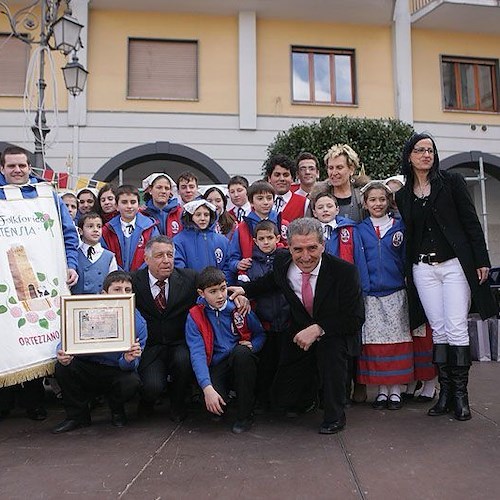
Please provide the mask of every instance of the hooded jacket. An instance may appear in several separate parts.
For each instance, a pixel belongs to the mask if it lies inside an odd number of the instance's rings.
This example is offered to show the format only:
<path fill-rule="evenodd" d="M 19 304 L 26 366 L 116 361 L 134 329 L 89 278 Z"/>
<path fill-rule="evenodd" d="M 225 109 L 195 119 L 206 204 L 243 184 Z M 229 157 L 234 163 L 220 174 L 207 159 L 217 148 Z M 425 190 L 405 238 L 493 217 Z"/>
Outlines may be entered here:
<path fill-rule="evenodd" d="M 155 206 L 152 199 L 148 200 L 145 205 L 140 211 L 145 215 L 154 218 L 158 223 L 158 227 L 160 234 L 166 235 L 171 238 L 172 238 L 182 230 L 181 218 L 182 208 L 179 204 L 177 198 L 171 198 L 166 206 L 161 209 Z"/>
<path fill-rule="evenodd" d="M 355 258 L 355 250 L 358 245 L 361 249 L 361 242 L 357 233 L 356 227 L 356 223 L 352 220 L 348 218 L 340 216 L 336 216 L 337 227 L 333 229 L 329 239 L 325 241 L 325 252 L 340 258 L 354 264 Z"/>
<path fill-rule="evenodd" d="M 217 220 L 217 212 L 210 210 L 210 221 L 208 227 L 202 231 L 195 223 L 192 222 L 190 214 L 185 211 L 181 218 L 183 230 L 173 238 L 175 249 L 175 267 L 180 268 L 188 268 L 196 271 L 200 271 L 208 266 L 214 266 L 223 271 L 227 275 L 227 267 L 229 243 L 227 238 L 215 231 Z"/>
<path fill-rule="evenodd" d="M 356 263 L 360 274 L 363 293 L 372 296 L 386 296 L 405 288 L 405 260 L 406 244 L 404 232 L 405 228 L 401 219 L 393 219 L 393 224 L 380 239 L 377 234 L 371 220 L 369 216 L 356 227 L 362 244 L 362 253 L 356 253 Z"/>

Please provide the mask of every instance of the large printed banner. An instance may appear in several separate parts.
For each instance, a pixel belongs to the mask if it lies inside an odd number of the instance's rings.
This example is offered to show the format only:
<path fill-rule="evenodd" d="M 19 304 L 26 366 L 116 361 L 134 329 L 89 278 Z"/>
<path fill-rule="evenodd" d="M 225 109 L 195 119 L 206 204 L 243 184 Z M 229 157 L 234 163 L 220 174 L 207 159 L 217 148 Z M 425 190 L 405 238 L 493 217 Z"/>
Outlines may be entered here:
<path fill-rule="evenodd" d="M 5 200 L 0 199 L 0 387 L 8 386 L 52 373 L 57 345 L 60 340 L 60 294 L 69 295 L 66 283 L 66 260 L 60 219 L 52 187 L 44 182 L 36 185 L 38 197 L 24 200 L 19 187 L 11 185 L 1 187 L 5 194 Z"/>

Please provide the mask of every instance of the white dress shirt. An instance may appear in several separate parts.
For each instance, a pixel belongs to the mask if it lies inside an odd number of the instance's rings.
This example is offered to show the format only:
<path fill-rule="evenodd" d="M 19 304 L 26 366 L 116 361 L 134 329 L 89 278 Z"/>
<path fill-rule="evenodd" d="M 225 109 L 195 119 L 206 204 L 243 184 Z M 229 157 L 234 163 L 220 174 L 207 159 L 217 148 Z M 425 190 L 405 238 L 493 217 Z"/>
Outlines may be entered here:
<path fill-rule="evenodd" d="M 160 288 L 156 283 L 159 281 L 158 278 L 154 277 L 148 269 L 149 283 L 151 292 L 153 299 L 160 293 Z M 165 296 L 166 302 L 168 302 L 169 290 L 169 280 L 168 278 L 164 280 L 165 282 Z"/>
<path fill-rule="evenodd" d="M 292 262 L 288 270 L 287 275 L 287 279 L 289 284 L 293 291 L 302 303 L 303 303 L 301 290 L 302 286 L 302 272 L 294 262 Z M 321 258 L 318 264 L 311 272 L 310 282 L 313 294 L 313 298 L 315 295 L 316 286 L 321 264 Z"/>
<path fill-rule="evenodd" d="M 126 238 L 129 238 L 131 235 L 131 233 L 129 233 L 128 226 L 130 226 L 131 225 L 133 229 L 135 229 L 136 223 L 136 217 L 134 217 L 134 219 L 132 221 L 128 222 L 123 221 L 120 217 L 121 228 L 123 233 Z"/>
<path fill-rule="evenodd" d="M 333 220 L 327 223 L 321 223 L 323 228 L 323 232 L 325 236 L 326 239 L 327 235 L 327 231 L 326 226 L 330 226 L 331 228 L 330 235 L 330 239 L 333 232 L 337 227 L 338 225 L 336 219 L 334 218 Z"/>
<path fill-rule="evenodd" d="M 102 255 L 104 250 L 99 242 L 94 245 L 90 245 L 82 242 L 79 247 L 87 258 L 91 263 L 95 263 Z M 115 256 L 113 256 L 109 266 L 109 272 L 112 272 L 118 270 L 117 262 Z M 94 252 L 89 258 L 88 253 L 88 249 L 92 246 L 94 248 Z"/>
<path fill-rule="evenodd" d="M 283 212 L 283 211 L 292 197 L 293 194 L 298 194 L 296 193 L 292 193 L 292 191 L 288 191 L 288 192 L 282 195 L 276 195 L 275 200 L 279 197 L 283 198 L 283 202 L 279 210 L 279 213 Z M 303 216 L 305 216 L 307 212 L 310 202 L 309 198 L 306 197 L 306 201 L 304 205 L 304 211 Z M 276 205 L 273 205 L 274 210 Z M 301 196 L 300 193 L 299 196 Z"/>
<path fill-rule="evenodd" d="M 275 202 L 273 208 L 274 209 L 276 209 L 276 200 L 280 197 L 283 201 L 280 208 L 278 212 L 281 213 L 284 209 L 287 204 L 290 200 L 292 196 L 293 192 L 289 191 L 288 192 L 282 195 L 276 195 L 275 198 Z"/>

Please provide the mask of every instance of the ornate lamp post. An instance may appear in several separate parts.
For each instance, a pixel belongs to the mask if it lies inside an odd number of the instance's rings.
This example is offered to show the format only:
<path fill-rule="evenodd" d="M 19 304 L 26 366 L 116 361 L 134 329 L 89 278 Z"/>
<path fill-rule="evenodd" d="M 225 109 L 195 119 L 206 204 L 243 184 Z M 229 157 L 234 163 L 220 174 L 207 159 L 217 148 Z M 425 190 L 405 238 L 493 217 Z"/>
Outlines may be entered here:
<path fill-rule="evenodd" d="M 27 6 L 20 9 L 16 12 L 12 12 L 6 2 L 0 0 L 0 13 L 6 16 L 10 25 L 12 36 L 30 45 L 39 45 L 39 73 L 37 85 L 37 108 L 34 125 L 31 127 L 35 137 L 35 167 L 44 168 L 45 139 L 50 130 L 47 125 L 45 110 L 45 93 L 46 83 L 44 78 L 46 50 L 58 50 L 67 55 L 73 51 L 72 61 L 62 68 L 67 89 L 74 97 L 83 91 L 88 73 L 78 61 L 76 54 L 81 47 L 80 32 L 83 27 L 77 20 L 73 18 L 70 6 L 71 0 L 34 0 Z M 40 6 L 40 19 L 32 12 L 36 6 Z M 62 3 L 66 3 L 63 15 L 59 14 Z M 40 27 L 39 35 L 34 33 Z"/>

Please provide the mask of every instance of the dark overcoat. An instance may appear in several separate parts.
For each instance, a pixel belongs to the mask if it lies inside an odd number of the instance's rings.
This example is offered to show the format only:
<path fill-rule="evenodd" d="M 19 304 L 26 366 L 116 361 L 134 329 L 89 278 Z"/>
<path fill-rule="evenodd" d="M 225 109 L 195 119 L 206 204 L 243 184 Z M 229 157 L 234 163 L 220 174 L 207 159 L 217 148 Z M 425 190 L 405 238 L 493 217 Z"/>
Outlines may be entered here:
<path fill-rule="evenodd" d="M 439 176 L 431 181 L 431 193 L 424 209 L 431 211 L 445 238 L 452 248 L 464 271 L 471 290 L 472 300 L 472 309 L 480 314 L 481 318 L 485 319 L 497 314 L 497 307 L 487 282 L 480 286 L 476 270 L 482 267 L 491 267 L 483 231 L 476 212 L 474 204 L 467 189 L 466 182 L 461 174 L 445 171 L 441 171 Z M 413 192 L 413 186 L 407 184 L 396 193 L 396 202 L 402 218 L 406 226 L 407 243 L 406 250 L 406 272 L 408 291 L 411 327 L 415 328 L 427 321 L 413 281 L 412 271 L 413 257 L 422 238 L 422 234 L 417 234 L 412 215 L 415 196 Z"/>

